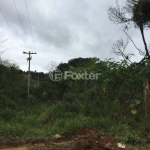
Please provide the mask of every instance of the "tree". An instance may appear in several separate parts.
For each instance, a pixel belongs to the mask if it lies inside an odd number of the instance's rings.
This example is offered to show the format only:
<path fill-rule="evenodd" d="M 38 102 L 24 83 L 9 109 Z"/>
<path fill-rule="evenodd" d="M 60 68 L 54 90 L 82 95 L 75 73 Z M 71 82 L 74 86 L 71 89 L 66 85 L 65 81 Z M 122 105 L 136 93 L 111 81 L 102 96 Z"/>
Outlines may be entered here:
<path fill-rule="evenodd" d="M 118 24 L 124 24 L 125 29 L 124 31 L 128 30 L 131 26 L 138 27 L 140 30 L 141 34 L 145 49 L 144 52 L 142 51 L 147 59 L 150 59 L 150 52 L 149 52 L 145 37 L 144 33 L 144 29 L 146 28 L 150 28 L 150 0 L 125 0 L 127 1 L 123 3 L 123 2 L 121 3 L 117 1 L 115 6 L 111 6 L 108 8 L 108 12 L 109 18 L 113 23 Z M 129 36 L 127 33 L 126 31 L 127 36 Z M 133 40 L 132 41 L 133 43 Z M 140 52 L 141 54 L 141 51 Z"/>
<path fill-rule="evenodd" d="M 145 57 L 138 63 L 141 64 L 145 59 L 150 60 L 150 52 L 148 48 L 144 33 L 144 29 L 149 29 L 150 27 L 150 0 L 125 0 L 127 1 L 123 3 L 116 2 L 116 5 L 114 6 L 109 7 L 108 11 L 109 19 L 113 22 L 117 24 L 124 24 L 124 32 L 134 45 L 135 47 L 139 52 L 139 53 L 143 55 Z M 143 42 L 145 48 L 144 51 L 143 51 L 138 48 L 137 47 L 132 39 L 128 34 L 127 32 L 130 26 L 131 27 L 134 26 L 135 28 L 139 28 L 140 30 Z M 144 92 L 145 110 L 145 116 L 150 118 L 150 111 L 148 111 L 150 108 L 150 102 L 149 85 L 147 77 L 145 77 L 144 82 Z M 115 45 L 113 47 L 113 51 L 117 54 L 122 56 L 128 59 L 125 54 L 124 51 L 127 45 L 122 42 L 124 41 L 117 41 Z"/>
<path fill-rule="evenodd" d="M 84 58 L 78 57 L 80 58 L 75 58 L 68 61 L 69 66 L 74 68 L 75 67 L 82 67 L 89 63 L 90 63 L 93 58 Z"/>
<path fill-rule="evenodd" d="M 68 63 L 61 63 L 57 66 L 57 70 L 58 69 L 63 72 L 66 71 L 70 70 L 69 69 L 69 67 Z"/>
<path fill-rule="evenodd" d="M 51 61 L 47 66 L 47 70 L 51 72 L 52 72 L 57 68 L 58 64 L 57 62 L 53 61 Z"/>

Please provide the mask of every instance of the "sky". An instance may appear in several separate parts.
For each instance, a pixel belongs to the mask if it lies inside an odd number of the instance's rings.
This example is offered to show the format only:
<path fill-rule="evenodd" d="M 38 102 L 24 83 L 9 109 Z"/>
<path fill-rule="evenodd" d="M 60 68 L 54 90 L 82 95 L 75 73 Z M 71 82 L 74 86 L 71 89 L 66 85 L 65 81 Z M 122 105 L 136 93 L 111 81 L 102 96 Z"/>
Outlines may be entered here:
<path fill-rule="evenodd" d="M 47 67 L 51 62 L 55 62 L 58 64 L 62 62 L 65 63 L 69 60 L 74 58 L 83 57 L 83 58 L 90 57 L 96 57 L 102 60 L 113 58 L 118 61 L 121 57 L 117 56 L 111 52 L 112 45 L 119 39 L 122 38 L 126 39 L 126 36 L 122 30 L 122 26 L 113 24 L 109 19 L 107 10 L 109 6 L 115 4 L 115 0 L 108 1 L 104 0 L 26 0 L 25 4 L 25 0 L 0 0 L 0 41 L 7 40 L 2 44 L 3 46 L 0 51 L 5 51 L 2 56 L 3 59 L 7 59 L 11 62 L 16 63 L 21 69 L 26 71 L 28 67 L 27 59 L 28 55 L 23 54 L 23 51 L 28 52 L 30 51 L 38 53 L 36 55 L 32 55 L 31 68 L 32 71 L 47 72 Z M 129 30 L 129 34 L 132 38 L 138 47 L 142 49 L 144 48 L 139 30 L 134 28 Z M 130 42 L 127 48 L 127 52 L 132 52 L 136 55 L 130 59 L 133 61 L 140 61 L 141 57 L 135 49 L 131 42 Z M 145 31 L 146 38 L 148 43 L 149 31 Z M 29 19 L 27 18 L 29 13 Z M 26 4 L 27 4 L 27 10 L 26 8 Z"/>

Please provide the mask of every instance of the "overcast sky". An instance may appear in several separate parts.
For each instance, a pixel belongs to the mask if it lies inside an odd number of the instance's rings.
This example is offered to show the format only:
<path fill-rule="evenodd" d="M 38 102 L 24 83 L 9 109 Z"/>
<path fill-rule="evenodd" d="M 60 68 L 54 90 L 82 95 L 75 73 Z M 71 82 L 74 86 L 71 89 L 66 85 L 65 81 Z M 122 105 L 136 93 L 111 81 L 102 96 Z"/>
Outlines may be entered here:
<path fill-rule="evenodd" d="M 62 62 L 66 62 L 71 59 L 81 57 L 97 57 L 103 60 L 106 58 L 115 58 L 116 60 L 120 59 L 116 55 L 111 53 L 111 48 L 114 42 L 122 37 L 126 38 L 124 34 L 120 25 L 115 25 L 109 21 L 107 12 L 108 6 L 114 4 L 115 0 L 108 1 L 104 0 L 26 0 L 32 31 L 32 35 L 30 29 L 25 2 L 25 0 L 15 0 L 16 5 L 23 25 L 23 29 L 20 22 L 14 5 L 13 0 L 0 0 L 0 10 L 1 8 L 0 17 L 0 41 L 7 39 L 8 40 L 4 43 L 4 47 L 0 50 L 7 49 L 3 55 L 3 59 L 4 58 L 17 63 L 21 69 L 26 70 L 28 69 L 27 59 L 28 55 L 23 54 L 23 51 L 37 52 L 37 55 L 32 56 L 31 66 L 31 70 L 46 71 L 46 67 L 50 62 L 54 61 L 58 63 Z M 132 29 L 129 33 L 139 48 L 143 48 L 143 42 L 142 44 L 140 33 L 138 29 Z M 127 48 L 127 51 L 132 51 L 135 55 L 132 59 L 132 61 L 139 61 L 141 58 L 135 50 L 131 42 Z M 150 38 L 148 40 L 148 31 L 146 31 L 147 43 Z M 5 15 L 6 21 L 3 16 L 2 12 Z M 12 29 L 10 31 L 9 25 Z M 8 22 L 7 24 L 6 19 Z"/>

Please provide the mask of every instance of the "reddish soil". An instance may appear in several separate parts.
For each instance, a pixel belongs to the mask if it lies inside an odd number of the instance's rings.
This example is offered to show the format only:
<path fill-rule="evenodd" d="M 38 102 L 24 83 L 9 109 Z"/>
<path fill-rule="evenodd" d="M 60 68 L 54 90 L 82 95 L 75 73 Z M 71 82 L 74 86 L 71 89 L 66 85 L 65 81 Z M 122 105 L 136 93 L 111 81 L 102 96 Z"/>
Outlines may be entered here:
<path fill-rule="evenodd" d="M 100 135 L 99 132 L 93 129 L 86 129 L 79 135 L 78 135 L 77 139 L 73 145 L 71 149 L 72 150 L 82 150 L 80 149 L 87 150 L 121 150 L 114 141 L 114 136 L 106 135 Z"/>
<path fill-rule="evenodd" d="M 32 142 L 31 141 L 21 142 L 12 141 L 7 143 L 0 144 L 0 150 L 123 150 L 123 149 L 118 147 L 114 140 L 114 136 L 106 135 L 101 135 L 97 130 L 93 129 L 84 129 L 81 133 L 69 139 L 61 139 L 48 143 L 50 142 L 45 142 L 42 140 L 40 140 Z M 126 150 L 133 150 L 131 149 L 138 150 L 146 150 L 150 149 L 150 148 L 138 147 L 128 146 L 127 145 Z"/>

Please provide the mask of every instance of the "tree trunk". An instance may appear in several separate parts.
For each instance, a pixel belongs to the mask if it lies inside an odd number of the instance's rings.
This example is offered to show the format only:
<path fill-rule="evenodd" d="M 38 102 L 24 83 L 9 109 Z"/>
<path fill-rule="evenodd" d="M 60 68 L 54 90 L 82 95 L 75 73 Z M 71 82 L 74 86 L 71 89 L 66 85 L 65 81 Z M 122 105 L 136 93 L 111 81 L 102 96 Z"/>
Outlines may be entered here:
<path fill-rule="evenodd" d="M 149 85 L 147 77 L 146 80 L 145 78 L 143 83 L 144 89 L 144 98 L 145 112 L 145 117 L 150 118 L 150 98 Z"/>
<path fill-rule="evenodd" d="M 145 39 L 144 32 L 143 25 L 140 25 L 140 29 L 143 41 L 145 47 L 146 55 L 146 57 L 147 55 L 149 60 L 150 57 L 149 52 L 147 46 L 146 40 Z"/>

